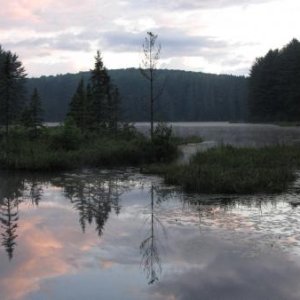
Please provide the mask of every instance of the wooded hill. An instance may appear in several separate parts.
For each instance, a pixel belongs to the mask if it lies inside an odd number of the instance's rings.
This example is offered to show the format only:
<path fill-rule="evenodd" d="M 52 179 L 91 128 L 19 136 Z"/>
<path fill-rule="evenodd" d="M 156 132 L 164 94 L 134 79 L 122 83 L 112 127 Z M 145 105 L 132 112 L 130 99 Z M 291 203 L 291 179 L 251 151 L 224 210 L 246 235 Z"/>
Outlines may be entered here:
<path fill-rule="evenodd" d="M 155 89 L 159 97 L 155 103 L 155 120 L 160 121 L 241 121 L 246 119 L 247 111 L 247 79 L 244 77 L 240 77 L 228 75 L 219 75 L 172 70 L 158 70 Z M 89 72 L 82 72 L 77 74 L 69 74 L 53 76 L 43 76 L 39 78 L 31 78 L 27 80 L 27 85 L 29 94 L 36 87 L 42 100 L 44 112 L 45 121 L 59 122 L 64 120 L 66 114 L 69 110 L 69 103 L 82 77 L 87 82 L 89 76 Z M 138 69 L 109 70 L 108 72 L 113 82 L 119 89 L 121 100 L 121 119 L 134 122 L 139 121 L 149 121 L 148 83 L 141 75 Z"/>

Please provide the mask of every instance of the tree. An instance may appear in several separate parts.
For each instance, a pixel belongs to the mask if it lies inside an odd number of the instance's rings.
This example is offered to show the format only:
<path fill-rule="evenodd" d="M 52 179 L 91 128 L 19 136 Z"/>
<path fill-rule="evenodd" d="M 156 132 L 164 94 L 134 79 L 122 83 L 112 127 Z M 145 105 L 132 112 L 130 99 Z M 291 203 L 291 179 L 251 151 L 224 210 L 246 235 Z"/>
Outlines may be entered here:
<path fill-rule="evenodd" d="M 249 108 L 251 120 L 260 121 L 298 121 L 300 114 L 300 107 L 299 103 L 300 99 L 300 42 L 294 38 L 291 42 L 281 49 L 271 50 L 263 57 L 257 59 L 251 69 L 249 81 Z"/>
<path fill-rule="evenodd" d="M 108 115 L 107 113 L 108 119 L 107 118 L 108 123 L 108 127 L 111 132 L 116 132 L 116 131 L 118 127 L 118 121 L 120 117 L 119 115 L 120 105 L 120 97 L 118 88 L 116 86 L 112 86 L 110 90 L 110 95 L 108 105 Z"/>
<path fill-rule="evenodd" d="M 17 55 L 13 54 L 9 51 L 4 51 L 0 46 L 0 121 L 5 127 L 6 131 L 6 135 L 8 137 L 9 127 L 17 118 L 22 108 L 22 98 L 24 95 L 24 87 L 26 75 L 25 70 L 22 64 L 19 60 Z"/>
<path fill-rule="evenodd" d="M 85 90 L 83 77 L 81 78 L 75 93 L 70 103 L 70 110 L 68 114 L 71 118 L 72 117 L 77 127 L 81 129 L 82 130 L 86 129 L 86 116 L 88 112 L 86 92 Z"/>
<path fill-rule="evenodd" d="M 33 131 L 35 138 L 38 134 L 38 128 L 43 126 L 43 112 L 42 105 L 39 94 L 36 88 L 35 88 L 32 94 L 30 101 L 28 105 L 24 110 L 22 118 L 23 124 L 27 127 L 33 130 Z"/>
<path fill-rule="evenodd" d="M 91 71 L 90 84 L 92 100 L 93 116 L 95 127 L 105 129 L 111 130 L 115 129 L 117 125 L 117 121 L 119 100 L 119 94 L 116 87 L 111 83 L 111 80 L 103 63 L 100 52 L 98 50 L 95 59 L 94 69 Z"/>
<path fill-rule="evenodd" d="M 94 122 L 97 128 L 102 127 L 100 128 L 105 128 L 106 124 L 105 120 L 107 108 L 108 96 L 109 85 L 110 79 L 104 66 L 101 56 L 100 51 L 97 51 L 97 56 L 96 54 L 94 68 L 91 72 L 90 82 L 91 84 L 91 88 L 93 100 Z"/>
<path fill-rule="evenodd" d="M 147 32 L 147 35 L 143 44 L 143 55 L 144 55 L 140 69 L 141 73 L 149 82 L 149 92 L 150 114 L 150 130 L 151 140 L 153 139 L 154 129 L 154 101 L 157 99 L 158 95 L 154 95 L 154 84 L 157 77 L 156 76 L 157 64 L 160 57 L 161 45 L 157 43 L 157 36 L 151 32 Z"/>

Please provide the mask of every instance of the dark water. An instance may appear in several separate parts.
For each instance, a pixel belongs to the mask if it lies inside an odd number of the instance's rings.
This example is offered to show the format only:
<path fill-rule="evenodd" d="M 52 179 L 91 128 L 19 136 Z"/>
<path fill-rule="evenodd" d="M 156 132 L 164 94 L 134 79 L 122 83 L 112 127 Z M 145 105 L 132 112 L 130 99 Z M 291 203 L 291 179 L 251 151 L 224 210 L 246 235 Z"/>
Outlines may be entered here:
<path fill-rule="evenodd" d="M 0 271 L 0 300 L 89 299 L 186 299 L 300 299 L 300 208 L 293 208 L 288 202 L 299 199 L 298 183 L 286 194 L 270 196 L 266 195 L 231 197 L 200 195 L 184 195 L 174 188 L 164 185 L 158 177 L 141 175 L 135 170 L 119 170 L 103 171 L 88 170 L 75 173 L 64 173 L 53 175 L 9 173 L 5 172 L 0 173 L 0 220 L 1 224 Z"/>

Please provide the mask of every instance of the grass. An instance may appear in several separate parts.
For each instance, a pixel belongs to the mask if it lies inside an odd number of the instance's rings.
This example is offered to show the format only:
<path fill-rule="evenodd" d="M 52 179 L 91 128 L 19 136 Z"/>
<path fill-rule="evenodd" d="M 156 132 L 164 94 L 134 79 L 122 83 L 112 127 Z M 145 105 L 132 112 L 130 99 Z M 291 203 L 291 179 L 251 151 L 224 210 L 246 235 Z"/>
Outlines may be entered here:
<path fill-rule="evenodd" d="M 276 125 L 283 127 L 298 127 L 300 126 L 300 122 L 298 121 L 292 121 L 288 122 L 275 122 Z"/>
<path fill-rule="evenodd" d="M 167 142 L 163 150 L 160 144 L 151 143 L 149 139 L 136 132 L 124 132 L 120 131 L 114 135 L 89 133 L 84 135 L 80 133 L 77 129 L 71 128 L 58 127 L 56 128 L 47 128 L 43 130 L 37 138 L 31 138 L 25 130 L 21 128 L 15 128 L 11 133 L 8 140 L 2 138 L 0 142 L 0 169 L 39 171 L 48 171 L 65 170 L 86 167 L 102 167 L 125 166 L 132 166 L 139 165 L 161 161 L 165 162 L 171 160 L 177 156 L 177 148 L 175 144 Z"/>
<path fill-rule="evenodd" d="M 176 136 L 172 137 L 172 142 L 177 145 L 185 145 L 191 143 L 199 143 L 203 142 L 203 139 L 201 137 L 197 136 L 178 137 L 174 137 Z"/>
<path fill-rule="evenodd" d="M 295 170 L 300 167 L 300 148 L 293 146 L 276 146 L 259 149 L 247 148 L 236 148 L 229 146 L 223 146 L 196 154 L 187 165 L 173 165 L 160 168 L 160 173 L 164 176 L 166 183 L 180 185 L 187 192 L 210 193 L 245 194 L 262 192 L 277 193 L 285 191 L 295 178 Z"/>
<path fill-rule="evenodd" d="M 78 129 L 61 126 L 56 128 L 47 128 L 41 131 L 38 137 L 32 138 L 25 129 L 19 128 L 12 129 L 9 139 L 0 138 L 0 169 L 39 171 L 53 171 L 74 169 L 84 167 L 101 167 L 140 166 L 143 173 L 159 174 L 164 177 L 167 183 L 181 186 L 187 192 L 210 193 L 245 194 L 262 192 L 277 193 L 285 191 L 295 178 L 295 170 L 300 167 L 300 146 L 275 146 L 257 149 L 251 148 L 237 148 L 226 146 L 215 148 L 196 154 L 187 165 L 176 165 L 173 160 L 177 157 L 177 146 L 193 140 L 199 142 L 199 138 L 192 138 L 184 140 L 176 139 L 165 139 L 161 132 L 152 142 L 137 132 L 120 131 L 114 135 L 90 133 L 86 134 L 79 133 Z"/>

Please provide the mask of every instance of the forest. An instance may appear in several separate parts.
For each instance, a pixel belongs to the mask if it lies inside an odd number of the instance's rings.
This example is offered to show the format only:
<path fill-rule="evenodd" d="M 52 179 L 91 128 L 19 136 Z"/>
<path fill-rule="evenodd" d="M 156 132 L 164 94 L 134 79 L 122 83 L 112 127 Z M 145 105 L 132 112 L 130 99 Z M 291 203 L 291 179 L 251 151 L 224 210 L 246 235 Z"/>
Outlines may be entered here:
<path fill-rule="evenodd" d="M 294 39 L 281 49 L 270 50 L 265 56 L 257 59 L 251 69 L 249 81 L 249 119 L 254 122 L 299 121 L 300 117 L 300 43 L 298 40 Z"/>
<path fill-rule="evenodd" d="M 241 121 L 246 120 L 247 114 L 247 79 L 243 77 L 224 75 L 207 74 L 199 72 L 189 72 L 177 70 L 158 70 L 157 73 L 158 80 L 155 89 L 160 92 L 159 98 L 154 102 L 154 116 L 156 121 Z M 27 81 L 27 89 L 32 91 L 35 86 L 40 94 L 45 112 L 45 120 L 49 122 L 62 122 L 69 108 L 69 103 L 82 77 L 86 83 L 87 82 L 91 72 L 82 72 L 77 74 L 69 74 L 53 76 L 43 76 L 39 78 L 29 78 Z M 120 109 L 121 119 L 132 122 L 141 121 L 149 121 L 148 88 L 148 82 L 140 75 L 140 69 L 131 69 L 107 70 L 112 81 L 118 88 L 120 95 Z"/>

